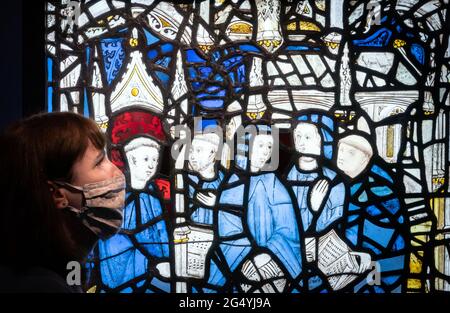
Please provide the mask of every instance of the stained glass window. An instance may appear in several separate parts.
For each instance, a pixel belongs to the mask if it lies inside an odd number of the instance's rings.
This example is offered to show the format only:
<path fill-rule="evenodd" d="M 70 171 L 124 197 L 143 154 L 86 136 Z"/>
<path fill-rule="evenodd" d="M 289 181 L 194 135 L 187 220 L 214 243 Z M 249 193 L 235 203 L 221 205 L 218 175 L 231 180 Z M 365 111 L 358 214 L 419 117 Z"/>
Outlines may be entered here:
<path fill-rule="evenodd" d="M 450 37 L 448 0 L 370 0 L 354 1 L 332 0 L 226 0 L 166 2 L 148 0 L 114 1 L 60 1 L 46 2 L 47 111 L 73 111 L 94 119 L 107 136 L 109 157 L 127 176 L 127 195 L 122 230 L 114 237 L 99 242 L 86 265 L 86 289 L 97 292 L 176 292 L 209 293 L 226 292 L 301 293 L 308 292 L 393 293 L 450 291 L 450 195 L 449 178 Z"/>

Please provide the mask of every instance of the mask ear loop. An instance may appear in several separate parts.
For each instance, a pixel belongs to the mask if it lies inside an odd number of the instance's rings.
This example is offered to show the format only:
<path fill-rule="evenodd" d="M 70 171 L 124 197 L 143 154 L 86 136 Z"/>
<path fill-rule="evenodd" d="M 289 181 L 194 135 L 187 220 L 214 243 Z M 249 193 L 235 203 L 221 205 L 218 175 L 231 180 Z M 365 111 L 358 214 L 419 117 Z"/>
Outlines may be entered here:
<path fill-rule="evenodd" d="M 59 186 L 58 182 L 52 181 L 47 181 L 47 182 L 49 186 L 49 192 L 51 193 L 55 192 L 55 191 L 58 187 Z M 65 199 L 63 203 L 62 201 L 62 205 L 64 206 L 65 209 L 68 205 L 68 203 Z"/>
<path fill-rule="evenodd" d="M 81 187 L 75 186 L 69 183 L 61 181 L 53 181 L 54 184 L 58 186 L 62 187 L 70 191 L 83 194 L 82 195 L 82 206 L 80 210 L 77 209 L 71 206 L 68 206 L 67 209 L 72 212 L 73 212 L 78 216 L 83 215 L 86 210 L 86 199 L 84 195 L 83 188 Z"/>
<path fill-rule="evenodd" d="M 83 188 L 81 187 L 75 186 L 69 183 L 60 181 L 53 181 L 55 184 L 61 187 L 63 187 L 71 191 L 79 192 L 83 192 Z"/>

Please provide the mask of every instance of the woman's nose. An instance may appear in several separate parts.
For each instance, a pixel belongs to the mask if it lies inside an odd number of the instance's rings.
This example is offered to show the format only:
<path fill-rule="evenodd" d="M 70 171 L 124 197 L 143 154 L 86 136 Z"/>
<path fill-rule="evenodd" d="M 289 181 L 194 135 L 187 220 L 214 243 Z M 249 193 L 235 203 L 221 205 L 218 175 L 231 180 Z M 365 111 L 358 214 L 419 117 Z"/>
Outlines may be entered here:
<path fill-rule="evenodd" d="M 113 163 L 110 160 L 109 163 L 110 161 L 112 175 L 113 177 L 116 176 L 121 175 L 123 174 L 121 170 Z"/>

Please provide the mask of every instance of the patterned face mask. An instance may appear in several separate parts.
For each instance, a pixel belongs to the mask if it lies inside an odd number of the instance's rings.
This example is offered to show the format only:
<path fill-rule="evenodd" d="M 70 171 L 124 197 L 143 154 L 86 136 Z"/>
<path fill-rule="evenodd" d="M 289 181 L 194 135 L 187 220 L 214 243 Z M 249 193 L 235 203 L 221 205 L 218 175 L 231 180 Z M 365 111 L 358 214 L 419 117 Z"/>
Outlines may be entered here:
<path fill-rule="evenodd" d="M 81 209 L 70 206 L 66 208 L 75 213 L 78 218 L 80 218 L 83 224 L 101 239 L 108 239 L 119 231 L 123 220 L 123 210 L 125 199 L 125 189 L 126 185 L 124 175 L 120 175 L 110 179 L 99 182 L 87 184 L 81 187 L 64 182 L 57 181 L 56 184 L 75 192 L 79 192 L 83 194 L 83 204 Z"/>

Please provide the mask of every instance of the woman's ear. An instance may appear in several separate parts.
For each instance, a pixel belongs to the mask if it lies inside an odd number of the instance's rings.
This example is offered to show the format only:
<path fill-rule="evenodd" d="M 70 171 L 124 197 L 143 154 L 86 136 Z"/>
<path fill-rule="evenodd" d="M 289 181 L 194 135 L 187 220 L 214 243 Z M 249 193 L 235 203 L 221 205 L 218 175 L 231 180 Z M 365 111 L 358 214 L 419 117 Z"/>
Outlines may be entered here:
<path fill-rule="evenodd" d="M 68 198 L 62 188 L 58 188 L 55 184 L 51 182 L 47 182 L 49 187 L 50 192 L 54 202 L 57 209 L 62 209 L 66 208 L 69 204 Z"/>

